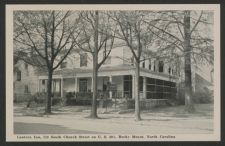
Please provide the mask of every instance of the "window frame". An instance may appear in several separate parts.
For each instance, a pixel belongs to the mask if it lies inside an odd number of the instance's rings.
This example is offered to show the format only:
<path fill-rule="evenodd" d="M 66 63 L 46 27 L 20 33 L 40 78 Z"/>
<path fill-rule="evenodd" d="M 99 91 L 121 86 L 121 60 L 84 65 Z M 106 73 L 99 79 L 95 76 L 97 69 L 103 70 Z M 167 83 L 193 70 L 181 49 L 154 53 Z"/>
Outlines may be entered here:
<path fill-rule="evenodd" d="M 16 72 L 17 80 L 17 81 L 21 81 L 22 77 L 22 72 L 20 70 Z"/>
<path fill-rule="evenodd" d="M 81 53 L 80 56 L 80 67 L 87 67 L 88 62 L 88 58 L 87 53 Z M 84 61 L 84 59 L 85 59 L 85 60 Z"/>
<path fill-rule="evenodd" d="M 159 61 L 158 66 L 158 72 L 159 72 L 163 73 L 164 71 L 164 62 L 163 61 Z"/>
<path fill-rule="evenodd" d="M 85 93 L 88 92 L 88 79 L 84 78 L 80 78 L 82 79 L 79 79 L 79 92 Z M 80 87 L 84 85 L 87 87 Z M 86 90 L 83 90 L 84 89 Z"/>

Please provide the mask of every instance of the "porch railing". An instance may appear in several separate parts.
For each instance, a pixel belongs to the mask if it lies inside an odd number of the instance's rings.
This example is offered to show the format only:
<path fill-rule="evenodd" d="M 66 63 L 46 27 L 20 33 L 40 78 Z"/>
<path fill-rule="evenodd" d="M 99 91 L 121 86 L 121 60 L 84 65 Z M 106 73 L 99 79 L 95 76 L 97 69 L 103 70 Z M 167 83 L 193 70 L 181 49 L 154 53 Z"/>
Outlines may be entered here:
<path fill-rule="evenodd" d="M 65 92 L 65 97 L 78 98 L 92 98 L 92 94 L 94 93 L 91 92 Z M 118 98 L 116 99 L 124 98 L 128 98 L 126 99 L 132 98 L 132 94 L 128 92 L 118 91 L 118 90 L 116 91 L 111 91 L 112 95 L 112 98 Z M 100 99 L 106 99 L 110 98 L 110 92 L 108 91 L 98 91 L 97 94 L 97 98 Z"/>

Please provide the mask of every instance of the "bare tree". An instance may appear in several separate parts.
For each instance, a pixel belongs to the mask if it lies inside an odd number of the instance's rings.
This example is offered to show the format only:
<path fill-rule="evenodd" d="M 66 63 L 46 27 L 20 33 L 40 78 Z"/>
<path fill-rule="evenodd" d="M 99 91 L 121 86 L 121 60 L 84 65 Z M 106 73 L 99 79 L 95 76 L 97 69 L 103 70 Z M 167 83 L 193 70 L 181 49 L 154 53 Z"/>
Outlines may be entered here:
<path fill-rule="evenodd" d="M 191 64 L 194 62 L 201 61 L 201 62 L 205 61 L 213 64 L 213 47 L 212 42 L 213 44 L 212 36 L 208 33 L 212 33 L 210 27 L 212 24 L 208 18 L 211 12 L 207 11 L 192 11 L 188 10 L 184 11 L 165 11 L 159 12 L 164 17 L 157 19 L 159 25 L 156 26 L 146 21 L 146 23 L 155 28 L 150 30 L 154 34 L 154 30 L 161 31 L 160 35 L 156 36 L 161 39 L 160 44 L 165 43 L 165 47 L 159 48 L 157 51 L 168 57 L 177 57 L 184 58 L 184 68 L 183 66 L 185 77 L 185 99 L 186 111 L 191 112 L 195 111 L 193 100 L 192 92 L 192 71 Z M 176 53 L 170 53 L 174 51 Z M 207 31 L 209 32 L 202 32 Z"/>
<path fill-rule="evenodd" d="M 92 55 L 93 69 L 93 76 L 92 74 L 93 82 L 93 92 L 92 105 L 90 117 L 93 118 L 97 118 L 97 93 L 98 75 L 98 71 L 99 69 L 106 60 L 110 54 L 112 49 L 113 49 L 115 34 L 113 30 L 112 29 L 112 24 L 110 23 L 110 19 L 107 17 L 106 12 L 100 11 L 82 11 L 80 14 L 81 22 L 82 22 L 80 27 L 81 33 L 81 37 L 78 38 L 80 39 L 76 41 L 76 44 L 82 51 L 90 53 Z M 103 56 L 101 60 L 100 61 L 99 56 L 102 52 Z"/>
<path fill-rule="evenodd" d="M 79 36 L 79 31 L 77 30 L 77 26 L 80 18 L 75 16 L 71 17 L 73 13 L 70 11 L 14 11 L 14 46 L 15 52 L 24 52 L 30 55 L 23 57 L 19 55 L 23 60 L 32 65 L 44 68 L 47 70 L 48 74 L 47 92 L 46 107 L 45 113 L 47 114 L 51 113 L 52 82 L 52 78 L 54 70 L 57 69 L 64 60 L 70 53 L 75 46 L 75 39 Z M 34 57 L 33 56 L 41 59 L 29 59 Z"/>
<path fill-rule="evenodd" d="M 116 22 L 118 26 L 117 37 L 125 41 L 126 44 L 129 48 L 133 55 L 133 57 L 135 61 L 135 108 L 135 120 L 139 121 L 140 119 L 141 121 L 140 110 L 140 94 L 139 87 L 140 67 L 140 61 L 144 61 L 142 56 L 144 51 L 146 52 L 150 51 L 147 49 L 149 49 L 153 42 L 153 33 L 151 33 L 147 30 L 151 28 L 147 26 L 149 25 L 145 25 L 144 20 L 149 19 L 153 19 L 153 17 L 151 17 L 152 12 L 138 11 L 118 11 L 120 12 L 116 12 L 112 15 L 112 19 Z"/>

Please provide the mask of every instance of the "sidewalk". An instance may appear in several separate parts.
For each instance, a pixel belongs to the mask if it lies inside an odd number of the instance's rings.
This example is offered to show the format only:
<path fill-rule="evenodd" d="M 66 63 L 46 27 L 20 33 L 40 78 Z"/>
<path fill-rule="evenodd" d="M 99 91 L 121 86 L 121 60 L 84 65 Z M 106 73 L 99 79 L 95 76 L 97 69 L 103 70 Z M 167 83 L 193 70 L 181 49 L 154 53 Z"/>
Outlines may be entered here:
<path fill-rule="evenodd" d="M 134 121 L 134 115 L 133 111 L 123 114 L 119 114 L 118 110 L 113 109 L 107 109 L 107 113 L 104 109 L 98 109 L 98 115 L 101 119 L 91 119 L 87 118 L 90 112 L 90 109 L 86 107 L 79 107 L 75 106 L 67 107 L 53 107 L 53 115 L 45 116 L 38 114 L 41 110 L 41 108 L 35 110 L 29 109 L 19 106 L 15 106 L 14 122 L 17 123 L 23 124 L 23 128 L 26 128 L 26 124 L 35 124 L 54 125 L 59 127 L 63 127 L 68 130 L 68 134 L 72 132 L 70 130 L 78 131 L 78 133 L 83 133 L 85 134 L 90 132 L 90 134 L 94 132 L 99 133 L 122 134 L 147 134 L 151 133 L 156 134 L 162 133 L 179 134 L 194 134 L 213 133 L 213 124 L 212 105 L 204 104 L 206 105 L 196 105 L 197 112 L 193 114 L 188 114 L 183 112 L 183 106 L 171 107 L 166 107 L 149 111 L 143 111 L 141 115 L 143 120 L 139 121 Z M 51 131 L 52 127 L 44 129 L 48 133 L 52 134 L 53 133 L 58 134 L 56 130 Z M 34 129 L 30 125 L 30 131 L 36 134 Z M 43 127 L 49 127 L 48 125 Z M 65 135 L 67 132 L 65 129 Z"/>

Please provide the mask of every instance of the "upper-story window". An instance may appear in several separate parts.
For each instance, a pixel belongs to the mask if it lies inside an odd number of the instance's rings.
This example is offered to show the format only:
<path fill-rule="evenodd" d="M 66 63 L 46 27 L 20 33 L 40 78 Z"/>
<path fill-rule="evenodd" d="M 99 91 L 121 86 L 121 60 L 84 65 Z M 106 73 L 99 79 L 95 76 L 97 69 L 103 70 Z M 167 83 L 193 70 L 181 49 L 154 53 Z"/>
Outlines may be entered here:
<path fill-rule="evenodd" d="M 84 54 L 80 54 L 80 67 L 87 66 L 87 53 L 82 53 Z"/>
<path fill-rule="evenodd" d="M 159 61 L 159 72 L 163 72 L 164 66 L 164 65 L 163 61 Z"/>
<path fill-rule="evenodd" d="M 67 66 L 67 62 L 65 61 L 63 61 L 60 66 L 62 68 L 66 68 Z"/>
<path fill-rule="evenodd" d="M 149 59 L 149 66 L 148 67 L 150 71 L 151 69 L 151 59 Z"/>
<path fill-rule="evenodd" d="M 142 64 L 142 68 L 145 68 L 145 60 Z"/>
<path fill-rule="evenodd" d="M 154 71 L 156 71 L 156 59 L 154 62 Z"/>
<path fill-rule="evenodd" d="M 45 85 L 45 80 L 42 80 L 42 85 Z"/>
<path fill-rule="evenodd" d="M 17 81 L 21 81 L 21 71 L 17 71 Z"/>
<path fill-rule="evenodd" d="M 171 74 L 171 67 L 168 68 L 168 73 Z"/>
<path fill-rule="evenodd" d="M 64 57 L 64 60 L 61 62 L 60 67 L 62 69 L 67 67 L 67 61 Z M 62 60 L 63 59 L 62 55 L 60 59 Z"/>

